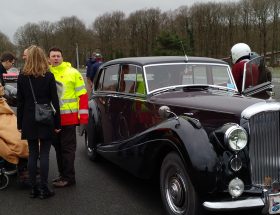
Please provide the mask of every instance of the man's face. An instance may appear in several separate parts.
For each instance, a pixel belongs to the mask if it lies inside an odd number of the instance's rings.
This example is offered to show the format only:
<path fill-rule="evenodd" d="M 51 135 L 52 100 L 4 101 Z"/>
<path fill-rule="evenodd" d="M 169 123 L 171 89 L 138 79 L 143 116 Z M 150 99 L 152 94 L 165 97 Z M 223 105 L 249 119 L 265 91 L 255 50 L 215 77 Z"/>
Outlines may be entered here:
<path fill-rule="evenodd" d="M 59 66 L 63 61 L 63 60 L 61 52 L 57 51 L 51 51 L 49 55 L 49 62 L 52 66 L 56 67 L 54 66 Z"/>
<path fill-rule="evenodd" d="M 14 63 L 15 65 L 15 60 L 10 61 L 8 60 L 4 62 L 2 62 L 2 64 L 6 70 L 8 70 L 13 67 Z"/>

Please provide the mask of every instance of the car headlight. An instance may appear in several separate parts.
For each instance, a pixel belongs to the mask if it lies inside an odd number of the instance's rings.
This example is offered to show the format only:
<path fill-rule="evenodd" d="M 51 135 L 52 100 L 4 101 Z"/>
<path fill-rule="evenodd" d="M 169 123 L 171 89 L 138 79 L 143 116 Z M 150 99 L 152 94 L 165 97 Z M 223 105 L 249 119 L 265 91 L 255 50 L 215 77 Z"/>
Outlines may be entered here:
<path fill-rule="evenodd" d="M 235 178 L 231 180 L 228 186 L 229 192 L 232 197 L 235 198 L 239 197 L 244 191 L 244 184 L 242 180 L 238 178 Z"/>
<path fill-rule="evenodd" d="M 233 125 L 227 129 L 225 133 L 224 138 L 225 143 L 229 146 L 229 148 L 235 151 L 239 151 L 243 149 L 247 144 L 248 139 L 247 134 L 247 133 L 244 128 L 243 128 L 238 125 Z"/>

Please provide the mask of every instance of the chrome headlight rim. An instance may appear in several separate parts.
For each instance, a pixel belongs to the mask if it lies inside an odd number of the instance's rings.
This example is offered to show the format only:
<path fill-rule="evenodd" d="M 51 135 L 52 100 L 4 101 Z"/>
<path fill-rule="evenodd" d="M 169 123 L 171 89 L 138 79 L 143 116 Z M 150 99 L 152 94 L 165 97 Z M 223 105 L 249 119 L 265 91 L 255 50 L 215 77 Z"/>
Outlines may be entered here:
<path fill-rule="evenodd" d="M 229 164 L 230 164 L 231 169 L 235 172 L 237 172 L 241 170 L 242 166 L 242 161 L 240 157 L 237 157 L 237 155 L 231 159 Z"/>
<path fill-rule="evenodd" d="M 235 152 L 243 150 L 247 145 L 248 143 L 248 135 L 245 129 L 242 127 L 236 124 L 237 125 L 232 125 L 231 127 L 227 128 L 227 129 L 224 135 L 224 140 L 225 142 L 231 150 L 235 151 Z M 230 143 L 231 135 L 232 135 L 237 131 L 242 132 L 245 137 L 245 143 L 241 145 L 235 144 Z"/>

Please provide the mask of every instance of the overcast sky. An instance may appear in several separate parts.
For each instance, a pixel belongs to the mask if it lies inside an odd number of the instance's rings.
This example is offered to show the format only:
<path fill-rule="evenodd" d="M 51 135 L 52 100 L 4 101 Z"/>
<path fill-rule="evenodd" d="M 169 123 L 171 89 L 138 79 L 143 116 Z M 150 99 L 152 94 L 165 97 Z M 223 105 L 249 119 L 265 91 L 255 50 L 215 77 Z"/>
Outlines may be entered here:
<path fill-rule="evenodd" d="M 69 17 L 75 15 L 86 24 L 87 27 L 92 24 L 96 17 L 108 12 L 118 11 L 122 11 L 127 15 L 137 10 L 153 8 L 158 8 L 163 12 L 176 9 L 184 5 L 192 6 L 194 3 L 207 2 L 234 1 L 232 0 L 23 0 L 11 1 L 7 0 L 2 2 L 1 3 L 1 10 L 0 15 L 1 19 L 0 26 L 0 31 L 9 37 L 13 41 L 14 34 L 19 27 L 29 23 L 35 23 L 37 24 L 41 21 L 45 21 L 54 22 L 58 21 L 63 17 Z"/>

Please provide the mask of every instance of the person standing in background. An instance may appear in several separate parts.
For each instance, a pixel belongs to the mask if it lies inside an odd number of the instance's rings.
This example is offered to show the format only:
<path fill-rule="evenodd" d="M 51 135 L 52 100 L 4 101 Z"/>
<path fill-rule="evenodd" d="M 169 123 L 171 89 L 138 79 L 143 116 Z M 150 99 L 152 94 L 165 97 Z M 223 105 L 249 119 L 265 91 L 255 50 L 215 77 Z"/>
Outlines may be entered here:
<path fill-rule="evenodd" d="M 233 65 L 232 68 L 232 73 L 239 92 L 242 92 L 243 75 L 245 63 L 249 61 L 251 53 L 251 49 L 247 44 L 243 43 L 236 43 L 231 49 L 231 56 Z M 252 69 L 252 73 L 247 72 L 246 75 L 245 88 L 249 87 L 251 84 L 251 86 L 255 86 L 258 82 L 259 78 L 259 73 L 258 68 L 254 64 Z"/>
<path fill-rule="evenodd" d="M 0 66 L 0 84 L 3 86 L 5 86 L 5 83 L 3 78 L 3 74 L 8 72 L 6 71 L 8 70 L 13 67 L 13 66 L 15 62 L 16 58 L 12 53 L 8 52 L 4 52 L 1 56 L 0 61 L 1 61 Z"/>
<path fill-rule="evenodd" d="M 100 66 L 103 64 L 103 59 L 101 54 L 97 53 L 95 55 L 95 63 L 91 65 L 90 70 L 89 68 L 89 73 L 87 73 L 87 77 L 89 86 L 91 90 L 93 89 L 94 85 L 94 79 Z"/>
<path fill-rule="evenodd" d="M 97 52 L 93 52 L 91 56 L 91 58 L 90 56 L 86 62 L 86 70 L 87 86 L 88 92 L 92 91 L 91 90 L 91 83 L 89 75 L 90 75 L 90 71 L 92 66 L 96 61 L 95 57 L 96 53 Z"/>
<path fill-rule="evenodd" d="M 64 187 L 76 184 L 74 164 L 77 140 L 76 142 L 76 126 L 80 124 L 88 124 L 88 95 L 83 78 L 80 72 L 71 66 L 71 64 L 63 61 L 62 50 L 55 47 L 49 50 L 49 55 L 50 71 L 54 74 L 56 81 L 60 86 L 59 92 L 60 98 L 61 131 L 57 136 L 56 141 L 54 145 L 56 152 L 57 163 L 58 165 L 59 177 L 53 180 L 53 186 L 58 187 Z"/>
<path fill-rule="evenodd" d="M 53 196 L 55 193 L 48 188 L 49 156 L 49 154 L 54 134 L 60 132 L 60 114 L 59 103 L 54 75 L 49 71 L 49 67 L 46 55 L 40 47 L 33 45 L 28 48 L 28 57 L 21 73 L 18 78 L 17 87 L 17 128 L 22 134 L 22 139 L 27 139 L 29 149 L 28 168 L 32 189 L 30 195 L 31 199 L 38 196 L 43 199 Z M 35 103 L 32 92 L 32 87 L 34 92 L 36 99 L 39 104 L 52 104 L 55 110 L 54 121 L 49 125 L 41 123 L 35 121 Z M 36 183 L 37 161 L 40 154 L 40 186 Z"/>

